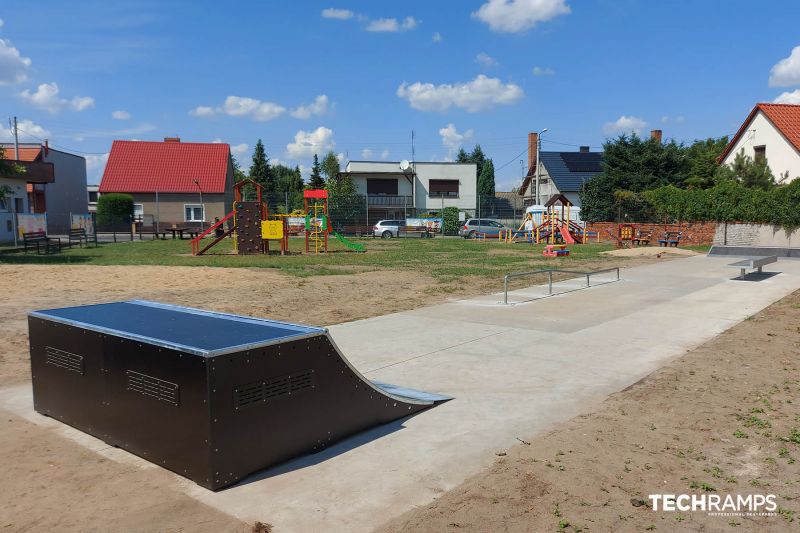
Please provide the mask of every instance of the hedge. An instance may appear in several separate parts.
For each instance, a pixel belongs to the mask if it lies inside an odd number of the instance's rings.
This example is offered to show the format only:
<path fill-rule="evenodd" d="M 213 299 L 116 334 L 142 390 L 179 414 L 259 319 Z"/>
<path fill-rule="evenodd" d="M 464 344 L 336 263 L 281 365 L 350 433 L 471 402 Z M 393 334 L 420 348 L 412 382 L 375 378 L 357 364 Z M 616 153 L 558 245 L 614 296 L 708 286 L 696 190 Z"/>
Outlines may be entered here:
<path fill-rule="evenodd" d="M 789 230 L 800 227 L 800 178 L 787 185 L 767 190 L 746 187 L 734 181 L 723 182 L 710 189 L 682 189 L 672 186 L 667 186 L 644 192 L 644 196 L 659 215 L 688 222 L 701 221 L 740 222 L 761 223 L 781 226 Z"/>
<path fill-rule="evenodd" d="M 108 193 L 99 196 L 97 204 L 97 225 L 101 227 L 107 227 L 124 223 L 130 223 L 132 219 L 134 210 L 134 203 L 133 196 L 129 194 L 119 193 Z"/>

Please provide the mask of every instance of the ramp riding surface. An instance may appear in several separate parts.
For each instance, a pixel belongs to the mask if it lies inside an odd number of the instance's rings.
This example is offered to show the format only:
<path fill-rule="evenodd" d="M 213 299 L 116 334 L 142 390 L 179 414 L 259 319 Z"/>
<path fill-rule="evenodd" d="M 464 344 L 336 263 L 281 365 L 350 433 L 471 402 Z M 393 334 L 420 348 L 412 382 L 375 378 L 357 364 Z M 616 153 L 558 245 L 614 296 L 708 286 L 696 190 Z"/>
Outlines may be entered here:
<path fill-rule="evenodd" d="M 142 301 L 131 301 L 31 312 L 29 318 L 34 400 L 35 409 L 184 476 L 213 491 L 237 482 L 254 472 L 309 452 L 319 451 L 352 434 L 417 413 L 447 398 L 391 385 L 370 383 L 346 361 L 324 329 Z"/>

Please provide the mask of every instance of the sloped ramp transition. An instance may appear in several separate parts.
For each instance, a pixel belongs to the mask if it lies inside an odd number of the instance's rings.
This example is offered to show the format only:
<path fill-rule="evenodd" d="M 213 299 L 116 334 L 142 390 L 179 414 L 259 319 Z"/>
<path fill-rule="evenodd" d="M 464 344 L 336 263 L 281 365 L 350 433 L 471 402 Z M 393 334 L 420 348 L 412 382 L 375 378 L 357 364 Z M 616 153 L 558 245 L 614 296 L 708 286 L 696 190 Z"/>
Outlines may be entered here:
<path fill-rule="evenodd" d="M 238 482 L 250 474 L 298 456 L 320 450 L 355 433 L 417 413 L 450 398 L 367 380 L 348 363 L 325 329 L 137 300 L 30 312 L 29 320 L 34 409 L 184 476 L 213 491 Z"/>

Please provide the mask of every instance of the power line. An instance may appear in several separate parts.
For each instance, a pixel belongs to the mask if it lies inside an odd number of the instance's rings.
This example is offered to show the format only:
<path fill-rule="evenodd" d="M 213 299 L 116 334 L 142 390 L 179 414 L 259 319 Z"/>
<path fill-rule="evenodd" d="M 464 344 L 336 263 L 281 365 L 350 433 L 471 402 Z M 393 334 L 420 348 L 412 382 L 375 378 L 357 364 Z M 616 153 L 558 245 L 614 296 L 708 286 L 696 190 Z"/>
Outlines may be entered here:
<path fill-rule="evenodd" d="M 514 162 L 528 150 L 527 146 L 526 148 L 513 158 L 506 163 L 498 167 L 496 170 L 497 171 L 501 170 L 507 166 Z"/>

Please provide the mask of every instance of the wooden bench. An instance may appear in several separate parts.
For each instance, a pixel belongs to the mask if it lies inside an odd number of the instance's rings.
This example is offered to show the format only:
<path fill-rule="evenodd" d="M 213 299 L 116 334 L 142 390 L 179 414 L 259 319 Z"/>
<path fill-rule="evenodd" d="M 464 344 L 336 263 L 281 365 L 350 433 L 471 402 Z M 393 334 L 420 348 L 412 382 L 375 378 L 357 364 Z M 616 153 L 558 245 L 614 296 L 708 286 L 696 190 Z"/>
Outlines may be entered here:
<path fill-rule="evenodd" d="M 436 231 L 424 226 L 405 226 L 398 229 L 398 236 L 409 235 L 418 235 L 422 238 L 433 238 L 436 232 Z"/>
<path fill-rule="evenodd" d="M 637 230 L 635 237 L 633 239 L 633 244 L 637 246 L 648 246 L 652 239 L 652 231 L 647 231 Z"/>
<path fill-rule="evenodd" d="M 44 253 L 61 252 L 61 242 L 60 238 L 54 237 L 48 237 L 44 231 L 40 231 L 36 232 L 29 232 L 23 233 L 23 239 L 24 253 L 27 253 L 29 248 L 33 248 L 35 246 L 37 254 L 40 254 L 42 249 L 44 249 Z"/>
<path fill-rule="evenodd" d="M 140 240 L 142 240 L 142 235 L 151 234 L 153 240 L 158 239 L 165 240 L 166 238 L 167 231 L 162 229 L 157 229 L 154 227 L 143 227 L 138 228 L 138 232 Z"/>
<path fill-rule="evenodd" d="M 671 246 L 673 247 L 677 247 L 682 237 L 682 232 L 678 231 L 668 231 L 664 233 L 663 238 L 658 241 L 660 247 L 667 247 Z"/>
<path fill-rule="evenodd" d="M 759 256 L 751 257 L 732 263 L 727 266 L 741 269 L 739 279 L 745 279 L 747 269 L 757 269 L 758 274 L 762 272 L 762 267 L 767 264 L 777 262 L 777 258 L 776 254 L 771 256 Z"/>
<path fill-rule="evenodd" d="M 76 241 L 81 248 L 85 242 L 87 248 L 89 245 L 89 238 L 92 237 L 95 245 L 97 245 L 97 239 L 96 235 L 91 235 L 91 236 L 87 234 L 85 228 L 74 228 L 70 230 L 68 237 L 68 244 L 71 248 Z"/>

